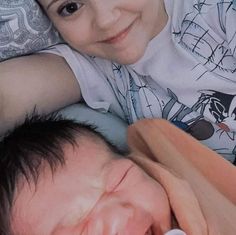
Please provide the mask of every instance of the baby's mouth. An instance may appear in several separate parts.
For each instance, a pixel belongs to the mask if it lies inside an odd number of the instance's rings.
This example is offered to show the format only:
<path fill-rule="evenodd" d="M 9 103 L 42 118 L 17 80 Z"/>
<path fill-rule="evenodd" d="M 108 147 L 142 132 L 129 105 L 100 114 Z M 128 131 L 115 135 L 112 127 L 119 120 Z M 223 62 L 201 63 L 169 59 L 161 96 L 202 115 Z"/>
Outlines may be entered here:
<path fill-rule="evenodd" d="M 154 235 L 152 228 L 153 227 L 149 227 L 147 231 L 146 231 L 144 235 Z"/>

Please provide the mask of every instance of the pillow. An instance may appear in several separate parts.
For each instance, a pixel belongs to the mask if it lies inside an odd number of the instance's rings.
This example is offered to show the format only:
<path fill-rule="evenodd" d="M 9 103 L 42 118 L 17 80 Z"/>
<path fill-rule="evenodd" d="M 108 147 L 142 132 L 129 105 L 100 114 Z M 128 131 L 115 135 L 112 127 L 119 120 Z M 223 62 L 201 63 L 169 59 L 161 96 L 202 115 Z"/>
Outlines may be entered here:
<path fill-rule="evenodd" d="M 84 123 L 92 125 L 97 127 L 96 131 L 97 130 L 121 151 L 127 151 L 128 147 L 127 148 L 126 133 L 127 127 L 128 125 L 123 120 L 116 116 L 108 112 L 109 113 L 102 113 L 98 111 L 96 111 L 90 108 L 84 104 L 75 104 L 65 108 L 58 112 L 61 114 L 66 118 L 72 119 L 77 121 L 80 123 Z"/>
<path fill-rule="evenodd" d="M 58 33 L 54 28 L 52 24 L 47 17 L 43 12 L 39 5 L 33 0 L 0 0 L 0 61 L 2 61 L 17 56 L 29 54 L 56 44 L 62 41 Z"/>

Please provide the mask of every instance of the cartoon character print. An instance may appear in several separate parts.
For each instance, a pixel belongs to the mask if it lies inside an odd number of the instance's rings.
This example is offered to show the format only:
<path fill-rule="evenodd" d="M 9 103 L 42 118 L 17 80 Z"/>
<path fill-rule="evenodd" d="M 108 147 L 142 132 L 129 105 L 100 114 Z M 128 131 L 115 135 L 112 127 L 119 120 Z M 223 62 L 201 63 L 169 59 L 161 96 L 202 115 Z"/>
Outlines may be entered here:
<path fill-rule="evenodd" d="M 218 36 L 207 24 L 201 14 L 206 12 L 208 8 L 216 4 L 216 0 L 206 0 L 204 1 L 199 1 L 194 6 L 195 11 L 186 14 L 179 29 L 175 29 L 173 33 L 175 38 L 181 46 L 191 53 L 199 62 L 192 70 L 199 69 L 198 66 L 203 66 L 206 68 L 204 73 L 201 74 L 196 80 L 200 79 L 204 76 L 209 72 L 213 72 L 226 79 L 233 81 L 235 81 L 236 75 L 236 59 L 234 55 L 236 48 L 236 30 L 231 34 L 231 38 L 227 39 L 227 40 Z M 221 31 L 226 34 L 226 21 L 225 23 L 226 15 L 226 11 L 236 2 L 228 1 L 229 2 L 223 1 L 218 1 L 216 13 L 220 27 Z"/>
<path fill-rule="evenodd" d="M 150 76 L 141 75 L 132 70 L 125 69 L 125 67 L 120 66 L 114 63 L 112 64 L 113 71 L 115 75 L 116 82 L 115 84 L 117 92 L 117 96 L 126 118 L 127 122 L 130 124 L 140 119 L 146 118 L 150 118 L 161 117 L 162 111 L 164 107 L 165 102 L 163 100 L 165 93 L 162 88 L 157 85 Z M 127 77 L 129 79 L 123 79 L 123 77 Z"/>
<path fill-rule="evenodd" d="M 163 110 L 163 118 L 171 121 L 175 125 L 182 129 L 220 154 L 232 162 L 235 161 L 236 151 L 235 140 L 236 140 L 234 131 L 230 130 L 231 128 L 236 126 L 236 95 L 225 94 L 220 92 L 208 90 L 200 91 L 200 96 L 196 103 L 192 107 L 188 107 L 182 104 L 178 101 L 178 97 L 169 89 L 168 91 L 170 99 L 166 104 Z"/>
<path fill-rule="evenodd" d="M 178 97 L 169 89 L 168 88 L 168 93 L 170 98 L 169 102 L 164 107 L 162 117 L 164 118 L 171 121 L 172 123 L 199 140 L 206 140 L 212 137 L 214 133 L 214 128 L 210 121 L 205 120 L 203 115 L 204 111 L 204 104 L 200 102 L 198 102 L 191 107 L 188 107 L 182 104 L 178 101 Z"/>
<path fill-rule="evenodd" d="M 236 126 L 236 95 L 225 94 L 217 91 L 205 90 L 200 91 L 200 96 L 196 103 L 189 107 L 179 102 L 177 95 L 169 89 L 167 89 L 167 93 L 156 84 L 152 84 L 153 80 L 148 77 L 142 77 L 129 73 L 129 85 L 126 85 L 122 83 L 118 87 L 121 104 L 130 123 L 143 118 L 155 118 L 157 117 L 167 119 L 180 128 L 189 133 L 198 140 L 206 140 L 211 138 L 216 132 L 220 132 L 219 135 L 226 134 L 228 139 L 235 140 L 235 133 L 230 130 L 230 128 Z M 212 123 L 215 123 L 219 128 L 215 129 Z M 122 89 L 129 86 L 128 90 Z M 206 119 L 207 116 L 209 120 Z"/>
<path fill-rule="evenodd" d="M 179 101 L 178 96 L 170 89 L 164 89 L 155 82 L 151 77 L 139 75 L 135 71 L 123 69 L 124 67 L 113 64 L 113 70 L 116 81 L 112 87 L 114 87 L 114 91 L 118 98 L 121 106 L 125 114 L 126 119 L 129 124 L 143 118 L 162 118 L 168 120 L 191 135 L 222 155 L 227 159 L 233 162 L 235 158 L 236 154 L 235 142 L 236 140 L 234 132 L 230 131 L 230 127 L 234 127 L 236 123 L 236 95 L 231 95 L 209 90 L 203 90 L 199 91 L 199 98 L 189 107 Z M 129 79 L 123 79 L 123 77 L 127 77 Z M 109 82 L 113 81 L 111 78 Z"/>
<path fill-rule="evenodd" d="M 220 128 L 221 131 L 226 133 L 231 140 L 235 140 L 235 133 L 231 131 L 232 127 L 236 127 L 236 95 L 226 94 L 221 92 L 210 90 L 204 90 L 200 91 L 201 94 L 198 100 L 193 106 L 189 108 L 183 105 L 179 109 L 177 112 L 173 113 L 173 107 L 179 104 L 178 98 L 171 90 L 167 90 L 171 98 L 163 110 L 163 118 L 168 119 L 177 126 L 189 133 L 199 140 L 205 140 L 211 137 L 214 133 L 214 128 L 210 121 L 205 120 L 204 117 L 207 117 Z M 190 113 L 199 113 L 194 118 L 190 118 Z M 170 115 L 172 112 L 172 116 Z"/>
<path fill-rule="evenodd" d="M 235 140 L 235 133 L 231 131 L 232 127 L 236 127 L 236 95 L 228 94 L 223 93 L 221 92 L 210 90 L 201 90 L 201 95 L 197 103 L 203 105 L 204 107 L 204 115 L 209 116 L 209 115 L 214 119 L 216 124 L 220 127 L 222 133 L 226 133 L 231 140 Z"/>

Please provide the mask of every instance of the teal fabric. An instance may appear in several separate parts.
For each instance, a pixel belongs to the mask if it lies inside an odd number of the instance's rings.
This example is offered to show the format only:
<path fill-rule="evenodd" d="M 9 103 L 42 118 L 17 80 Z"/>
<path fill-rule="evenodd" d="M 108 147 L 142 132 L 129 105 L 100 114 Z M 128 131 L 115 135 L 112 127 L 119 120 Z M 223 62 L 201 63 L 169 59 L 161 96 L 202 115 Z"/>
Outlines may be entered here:
<path fill-rule="evenodd" d="M 119 149 L 125 152 L 128 148 L 127 147 L 126 134 L 127 124 L 121 119 L 116 116 L 115 116 L 110 113 L 103 113 L 93 110 L 85 105 L 83 104 L 76 104 L 67 107 L 61 110 L 59 113 L 63 115 L 64 117 L 76 120 L 80 123 L 84 123 L 97 126 L 97 130 L 101 133 L 112 143 Z"/>

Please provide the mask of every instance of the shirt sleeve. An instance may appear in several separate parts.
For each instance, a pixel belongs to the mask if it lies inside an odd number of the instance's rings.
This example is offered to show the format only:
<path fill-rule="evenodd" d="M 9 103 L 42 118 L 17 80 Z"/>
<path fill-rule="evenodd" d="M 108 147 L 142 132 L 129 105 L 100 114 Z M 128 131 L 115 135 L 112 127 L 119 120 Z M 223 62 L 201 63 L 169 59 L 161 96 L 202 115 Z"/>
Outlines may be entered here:
<path fill-rule="evenodd" d="M 72 49 L 66 44 L 60 44 L 47 49 L 40 52 L 41 53 L 50 53 L 55 54 L 64 58 L 70 67 L 74 74 L 80 86 L 82 96 L 87 105 L 92 108 L 102 112 L 107 112 L 108 110 L 115 114 L 124 119 L 124 115 L 119 103 L 114 93 L 113 87 L 111 85 L 112 76 L 111 62 L 98 58 L 82 54 Z"/>
<path fill-rule="evenodd" d="M 107 111 L 109 107 L 109 103 L 104 101 L 100 94 L 99 90 L 102 88 L 105 90 L 104 85 L 106 85 L 104 80 L 101 75 L 96 69 L 93 65 L 91 60 L 87 57 L 73 50 L 68 46 L 64 44 L 60 44 L 49 48 L 40 52 L 49 53 L 55 54 L 64 58 L 68 64 L 75 76 L 80 86 L 82 96 L 85 101 L 91 108 L 95 109 L 99 109 L 102 111 Z"/>

